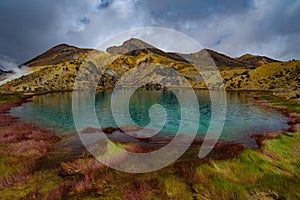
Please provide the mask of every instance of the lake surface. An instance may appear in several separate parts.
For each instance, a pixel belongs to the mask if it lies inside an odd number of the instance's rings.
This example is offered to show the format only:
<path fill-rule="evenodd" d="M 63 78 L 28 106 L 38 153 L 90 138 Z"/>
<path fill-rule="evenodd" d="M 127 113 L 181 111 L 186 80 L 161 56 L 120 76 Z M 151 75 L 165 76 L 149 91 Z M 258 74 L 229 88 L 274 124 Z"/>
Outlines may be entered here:
<path fill-rule="evenodd" d="M 227 114 L 223 130 L 220 138 L 226 140 L 237 141 L 241 143 L 245 143 L 250 140 L 249 134 L 254 133 L 265 133 L 288 129 L 287 118 L 275 110 L 261 106 L 253 105 L 249 96 L 245 93 L 233 92 L 227 92 L 226 95 Z M 129 109 L 132 120 L 136 125 L 143 126 L 150 124 L 150 128 L 155 129 L 162 126 L 161 135 L 169 136 L 176 133 L 181 122 L 181 109 L 178 100 L 173 92 L 166 90 L 150 91 L 141 89 L 134 92 L 130 99 Z M 20 107 L 14 108 L 11 111 L 12 115 L 20 117 L 26 121 L 36 123 L 40 126 L 53 130 L 59 134 L 65 134 L 76 131 L 74 124 L 72 109 L 72 92 L 67 93 L 55 93 L 38 96 L 34 96 L 31 102 L 24 104 Z M 112 90 L 98 92 L 95 96 L 95 113 L 102 128 L 110 126 L 115 127 L 129 124 L 130 120 L 122 112 L 116 113 L 119 123 L 117 124 L 112 115 L 111 102 Z M 195 91 L 199 105 L 200 119 L 195 120 L 191 117 L 184 125 L 187 129 L 186 134 L 190 134 L 188 127 L 195 125 L 196 120 L 199 124 L 197 137 L 202 138 L 206 135 L 207 129 L 211 119 L 211 103 L 208 91 L 200 90 Z M 152 124 L 149 114 L 150 106 L 160 104 L 165 109 L 155 109 L 151 111 L 153 116 L 157 116 L 158 121 L 152 118 Z M 119 89 L 123 94 L 130 93 L 130 89 Z M 185 96 L 185 90 L 182 89 L 178 91 L 180 95 Z M 160 120 L 160 116 L 166 114 L 166 121 Z M 196 108 L 191 105 L 191 107 L 185 106 L 186 110 Z M 90 119 L 86 118 L 87 122 Z"/>

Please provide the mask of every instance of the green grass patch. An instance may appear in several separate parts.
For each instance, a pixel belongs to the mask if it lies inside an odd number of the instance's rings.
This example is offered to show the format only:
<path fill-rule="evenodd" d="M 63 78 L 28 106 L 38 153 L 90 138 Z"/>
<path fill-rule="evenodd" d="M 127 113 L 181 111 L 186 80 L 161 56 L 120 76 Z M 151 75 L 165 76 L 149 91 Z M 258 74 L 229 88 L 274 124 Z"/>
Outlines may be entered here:
<path fill-rule="evenodd" d="M 47 197 L 51 191 L 58 187 L 61 182 L 62 182 L 62 178 L 55 173 L 55 171 L 40 171 L 36 173 L 28 180 L 30 181 L 26 182 L 21 182 L 11 187 L 3 189 L 0 194 L 0 199 L 42 199 L 43 197 Z"/>
<path fill-rule="evenodd" d="M 262 95 L 258 98 L 268 101 L 273 104 L 273 106 L 283 107 L 287 109 L 290 112 L 300 112 L 300 105 L 292 100 L 288 100 L 277 97 L 270 95 Z"/>
<path fill-rule="evenodd" d="M 14 173 L 16 170 L 12 165 L 12 163 L 11 165 L 13 159 L 8 157 L 5 157 L 1 156 L 0 159 L 0 178 L 3 178 L 8 176 Z"/>
<path fill-rule="evenodd" d="M 252 196 L 259 195 L 274 195 L 278 198 L 295 199 L 299 199 L 300 191 L 300 179 L 299 172 L 300 160 L 299 155 L 300 135 L 295 134 L 293 135 L 283 135 L 271 140 L 267 140 L 264 146 L 258 150 L 247 150 L 240 153 L 235 159 L 224 161 L 215 161 L 199 166 L 196 171 L 196 179 L 199 183 L 195 183 L 194 187 L 197 192 L 205 197 L 216 199 L 247 199 L 245 194 Z"/>
<path fill-rule="evenodd" d="M 13 102 L 22 97 L 22 95 L 20 94 L 15 93 L 17 94 L 1 94 L 0 97 L 0 104 L 3 103 L 8 103 Z"/>
<path fill-rule="evenodd" d="M 167 176 L 169 177 L 165 178 L 165 186 L 167 195 L 169 199 L 181 199 L 192 200 L 192 194 L 191 190 L 187 184 L 182 180 L 179 178 L 175 176 Z"/>

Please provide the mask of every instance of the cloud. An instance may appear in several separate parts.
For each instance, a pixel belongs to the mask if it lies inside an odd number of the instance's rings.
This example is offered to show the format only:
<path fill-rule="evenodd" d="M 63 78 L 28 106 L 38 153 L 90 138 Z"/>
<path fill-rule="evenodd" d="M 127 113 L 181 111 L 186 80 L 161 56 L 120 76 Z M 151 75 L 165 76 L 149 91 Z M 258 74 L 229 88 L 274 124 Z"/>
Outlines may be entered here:
<path fill-rule="evenodd" d="M 298 22 L 300 19 L 300 7 L 296 1 L 284 1 L 276 0 L 272 2 L 261 0 L 255 0 L 253 1 L 223 1 L 213 1 L 200 3 L 189 9 L 185 9 L 183 3 L 174 1 L 176 9 L 172 9 L 173 14 L 166 14 L 164 18 L 159 18 L 157 22 L 160 26 L 164 26 L 174 28 L 187 34 L 194 38 L 204 46 L 208 48 L 211 48 L 229 55 L 236 57 L 246 53 L 259 54 L 285 60 L 296 58 L 300 59 L 299 49 L 300 31 L 300 27 Z M 167 7 L 163 4 L 157 8 L 163 14 L 163 9 L 167 13 Z M 171 17 L 178 19 L 176 20 L 170 20 Z M 179 17 L 176 18 L 176 11 Z M 155 7 L 153 2 L 153 8 Z M 179 9 L 181 6 L 182 10 Z"/>
<path fill-rule="evenodd" d="M 11 0 L 1 0 L 0 5 L 0 21 L 1 25 L 0 38 L 0 55 L 5 55 L 14 58 L 18 64 L 23 62 L 59 43 L 67 43 L 83 47 L 96 47 L 104 40 L 123 31 L 135 28 L 154 26 L 174 29 L 182 32 L 194 38 L 204 46 L 233 56 L 239 56 L 246 53 L 262 54 L 279 59 L 290 59 L 295 58 L 300 59 L 300 28 L 299 24 L 300 16 L 300 1 L 286 0 L 288 1 L 275 0 L 271 2 L 264 0 L 244 0 L 240 1 L 222 0 L 190 0 L 186 1 L 176 0 L 163 0 L 159 1 L 147 0 L 75 0 L 71 2 L 67 0 L 29 0 L 25 1 Z"/>
<path fill-rule="evenodd" d="M 22 68 L 18 68 L 18 66 L 12 58 L 2 55 L 0 55 L 0 70 L 8 72 L 9 71 L 14 73 L 9 73 L 1 77 L 0 78 L 0 85 L 2 85 L 13 79 L 18 78 L 24 75 L 26 75 L 33 72 L 27 67 L 23 66 Z"/>
<path fill-rule="evenodd" d="M 87 46 L 95 48 L 102 42 L 112 36 L 123 31 L 139 27 L 149 26 L 148 19 L 149 21 L 149 16 L 147 12 L 139 6 L 136 0 L 117 0 L 113 1 L 100 1 L 100 5 L 106 5 L 104 6 L 96 6 L 97 9 L 90 13 L 88 17 L 90 23 L 86 26 L 84 30 L 80 31 L 69 31 L 67 42 L 77 45 L 82 46 Z"/>
<path fill-rule="evenodd" d="M 7 71 L 8 71 L 12 70 L 17 67 L 17 65 L 14 60 L 9 57 L 4 55 L 0 55 L 0 70 Z"/>
<path fill-rule="evenodd" d="M 142 5 L 148 9 L 158 21 L 170 21 L 177 22 L 173 18 L 182 20 L 180 21 L 193 20 L 200 20 L 205 19 L 217 13 L 222 14 L 243 13 L 253 6 L 252 0 L 243 0 L 239 1 L 225 0 L 212 0 L 208 1 L 204 0 L 190 0 L 186 1 L 176 0 L 168 0 L 160 1 L 144 0 Z"/>
<path fill-rule="evenodd" d="M 0 21 L 1 25 L 0 38 L 0 54 L 9 56 L 15 58 L 18 63 L 26 60 L 55 44 L 62 42 L 68 38 L 68 32 L 78 30 L 77 24 L 80 19 L 85 16 L 85 14 L 89 13 L 92 7 L 92 2 L 97 3 L 94 1 L 84 1 L 74 0 L 70 5 L 70 2 L 66 0 L 56 0 L 46 1 L 30 0 L 26 1 L 10 0 L 0 1 Z"/>

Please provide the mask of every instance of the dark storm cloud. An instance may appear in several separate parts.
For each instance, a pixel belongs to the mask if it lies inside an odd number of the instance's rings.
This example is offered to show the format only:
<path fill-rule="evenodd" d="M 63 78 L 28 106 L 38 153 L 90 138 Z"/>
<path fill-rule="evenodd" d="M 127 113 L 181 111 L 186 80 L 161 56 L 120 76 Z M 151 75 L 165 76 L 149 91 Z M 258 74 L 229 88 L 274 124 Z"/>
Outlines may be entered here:
<path fill-rule="evenodd" d="M 111 1 L 112 0 L 101 0 L 98 5 L 97 8 L 100 9 L 106 8 L 110 5 Z"/>
<path fill-rule="evenodd" d="M 28 59 L 53 45 L 62 42 L 66 39 L 68 30 L 76 29 L 76 20 L 87 23 L 88 19 L 76 14 L 76 13 L 85 13 L 88 9 L 82 1 L 72 1 L 72 5 L 66 1 L 58 0 L 28 0 L 24 1 L 14 0 L 2 0 L 0 3 L 0 22 L 1 26 L 0 39 L 0 55 L 6 55 L 15 59 L 19 63 Z M 70 20 L 74 20 L 74 25 L 70 23 Z"/>
<path fill-rule="evenodd" d="M 36 52 L 40 51 L 43 47 L 47 46 L 47 44 L 55 42 L 56 38 L 51 36 L 55 35 L 56 28 L 60 27 L 56 23 L 56 17 L 58 13 L 58 8 L 54 1 L 22 1 L 11 0 L 7 1 L 0 1 L 0 11 L 1 15 L 0 20 L 1 27 L 0 40 L 0 54 L 4 55 L 6 54 L 13 58 L 17 58 L 17 61 L 21 61 L 23 59 L 32 55 L 32 52 Z"/>
<path fill-rule="evenodd" d="M 285 59 L 290 59 L 295 58 L 300 59 L 300 22 L 299 24 L 300 16 L 300 1 L 286 0 L 288 1 L 274 1 L 272 4 L 272 9 L 265 9 L 265 16 L 261 19 L 259 31 L 253 35 L 254 40 L 256 37 L 261 39 L 260 42 L 268 41 L 271 43 L 275 43 L 277 47 L 273 47 L 279 52 L 275 56 Z M 275 40 L 271 40 L 275 38 Z"/>
<path fill-rule="evenodd" d="M 184 1 L 176 0 L 154 1 L 149 0 L 143 1 L 154 17 L 155 21 L 155 25 L 169 27 L 183 32 L 193 37 L 206 47 L 214 49 L 233 56 L 239 56 L 245 53 L 262 54 L 281 59 L 290 59 L 295 58 L 300 59 L 300 31 L 299 33 L 300 25 L 300 1 L 294 0 L 289 0 L 285 1 L 275 0 L 271 2 L 264 0 L 247 0 L 243 1 L 217 0 L 206 1 L 202 0 L 192 0 Z"/>
<path fill-rule="evenodd" d="M 197 19 L 206 18 L 217 13 L 236 13 L 245 12 L 254 5 L 253 4 L 252 0 L 233 1 L 231 0 L 209 0 L 211 1 L 203 0 L 189 0 L 185 1 L 179 0 L 166 0 L 162 1 L 144 0 L 146 1 L 141 1 L 143 6 L 150 10 L 151 13 L 158 18 L 166 18 L 166 20 L 171 20 L 176 21 L 176 19 L 185 20 L 192 20 Z M 171 13 L 171 15 L 167 15 Z"/>
<path fill-rule="evenodd" d="M 271 2 L 266 0 L 243 0 L 239 1 L 225 0 L 189 0 L 185 1 L 179 0 L 93 0 L 86 1 L 82 0 L 29 0 L 25 1 L 13 0 L 0 0 L 0 21 L 1 25 L 0 40 L 0 55 L 9 57 L 19 63 L 29 59 L 52 46 L 62 42 L 85 47 L 96 47 L 100 42 L 113 35 L 125 30 L 147 26 L 157 26 L 176 29 L 185 33 L 194 38 L 206 47 L 234 56 L 238 56 L 244 53 L 264 54 L 279 59 L 290 59 L 295 58 L 300 59 L 300 22 L 300 1 L 286 0 L 288 1 L 275 0 Z"/>

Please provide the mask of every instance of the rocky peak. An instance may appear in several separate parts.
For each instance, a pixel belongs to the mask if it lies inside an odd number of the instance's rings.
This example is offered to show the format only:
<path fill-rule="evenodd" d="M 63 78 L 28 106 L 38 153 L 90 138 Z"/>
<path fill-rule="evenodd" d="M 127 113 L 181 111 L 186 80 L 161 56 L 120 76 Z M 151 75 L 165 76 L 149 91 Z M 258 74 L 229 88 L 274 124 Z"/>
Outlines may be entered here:
<path fill-rule="evenodd" d="M 139 39 L 135 38 L 132 38 L 126 41 L 120 46 L 113 46 L 106 49 L 107 52 L 111 54 L 126 54 L 133 51 L 145 49 L 154 49 L 155 47 Z"/>

